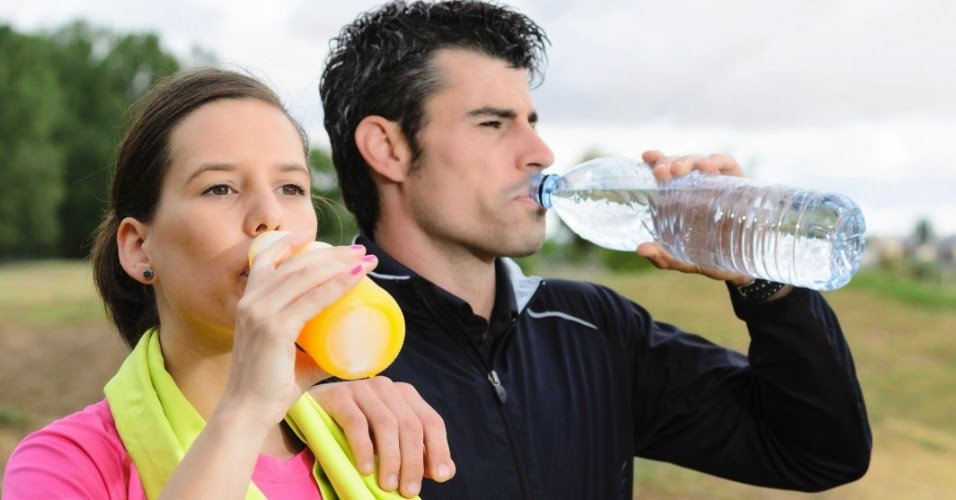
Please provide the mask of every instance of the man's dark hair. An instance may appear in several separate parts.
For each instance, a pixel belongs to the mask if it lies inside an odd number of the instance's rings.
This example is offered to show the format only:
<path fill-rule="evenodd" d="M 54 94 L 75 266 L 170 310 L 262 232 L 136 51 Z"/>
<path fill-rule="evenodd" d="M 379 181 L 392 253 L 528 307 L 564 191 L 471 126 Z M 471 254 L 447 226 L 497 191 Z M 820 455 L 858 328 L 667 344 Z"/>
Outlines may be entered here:
<path fill-rule="evenodd" d="M 527 70 L 533 83 L 540 82 L 546 55 L 545 48 L 549 41 L 543 30 L 528 17 L 503 6 L 478 1 L 454 0 L 434 3 L 394 1 L 359 16 L 353 23 L 346 25 L 330 44 L 330 51 L 320 85 L 320 93 L 325 115 L 325 126 L 331 141 L 332 156 L 346 206 L 355 216 L 362 231 L 371 236 L 380 211 L 378 195 L 367 165 L 356 146 L 354 136 L 358 124 L 367 116 L 378 115 L 399 124 L 416 161 L 422 153 L 417 135 L 425 125 L 424 104 L 427 98 L 441 88 L 441 82 L 432 62 L 435 52 L 442 49 L 457 48 L 470 50 L 505 61 L 513 67 Z"/>

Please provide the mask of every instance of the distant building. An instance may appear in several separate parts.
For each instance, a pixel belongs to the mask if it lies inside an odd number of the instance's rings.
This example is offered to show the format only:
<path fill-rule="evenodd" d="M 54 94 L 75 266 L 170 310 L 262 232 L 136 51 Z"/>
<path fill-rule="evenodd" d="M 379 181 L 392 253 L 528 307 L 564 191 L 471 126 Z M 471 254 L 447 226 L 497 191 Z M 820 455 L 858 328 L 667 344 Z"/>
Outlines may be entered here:
<path fill-rule="evenodd" d="M 861 267 L 865 267 L 878 266 L 886 268 L 893 268 L 901 266 L 905 261 L 907 256 L 904 242 L 902 239 L 893 237 L 870 237 L 865 248 L 861 263 Z"/>
<path fill-rule="evenodd" d="M 943 265 L 956 267 L 956 235 L 941 240 L 938 245 L 938 262 Z"/>

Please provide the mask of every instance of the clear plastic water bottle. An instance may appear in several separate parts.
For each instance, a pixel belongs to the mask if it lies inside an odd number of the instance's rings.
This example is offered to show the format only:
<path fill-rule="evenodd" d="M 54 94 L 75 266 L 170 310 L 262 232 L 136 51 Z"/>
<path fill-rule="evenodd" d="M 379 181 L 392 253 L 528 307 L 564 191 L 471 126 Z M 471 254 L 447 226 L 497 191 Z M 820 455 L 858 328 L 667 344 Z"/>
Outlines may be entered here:
<path fill-rule="evenodd" d="M 627 158 L 609 157 L 588 161 L 561 175 L 539 175 L 531 182 L 531 197 L 545 208 L 553 208 L 564 222 L 580 236 L 606 248 L 633 251 L 642 243 L 656 241 L 680 261 L 818 290 L 831 290 L 844 286 L 858 269 L 864 247 L 865 220 L 858 206 L 846 196 L 814 192 L 786 186 L 763 184 L 749 179 L 695 171 L 659 184 L 648 164 Z"/>

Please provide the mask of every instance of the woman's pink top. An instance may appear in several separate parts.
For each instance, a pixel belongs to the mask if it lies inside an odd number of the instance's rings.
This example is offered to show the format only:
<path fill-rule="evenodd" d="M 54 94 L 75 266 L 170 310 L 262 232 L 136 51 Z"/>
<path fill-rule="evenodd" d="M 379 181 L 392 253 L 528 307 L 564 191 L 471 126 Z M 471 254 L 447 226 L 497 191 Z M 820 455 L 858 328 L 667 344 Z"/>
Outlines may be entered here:
<path fill-rule="evenodd" d="M 2 497 L 6 500 L 29 498 L 45 498 L 145 499 L 146 495 L 135 467 L 120 438 L 107 402 L 103 400 L 67 417 L 56 421 L 23 439 L 11 455 L 6 467 L 2 485 Z M 286 460 L 260 454 L 251 479 L 267 498 L 321 499 L 321 495 L 312 474 L 315 458 L 308 447 L 294 457 Z"/>

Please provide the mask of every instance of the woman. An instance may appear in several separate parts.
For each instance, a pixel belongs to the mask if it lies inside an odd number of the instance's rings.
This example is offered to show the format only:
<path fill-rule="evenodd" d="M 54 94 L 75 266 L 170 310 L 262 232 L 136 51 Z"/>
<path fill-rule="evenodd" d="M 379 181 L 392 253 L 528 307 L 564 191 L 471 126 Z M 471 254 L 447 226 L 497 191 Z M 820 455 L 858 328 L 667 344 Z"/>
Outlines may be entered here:
<path fill-rule="evenodd" d="M 305 391 L 328 376 L 293 345 L 301 325 L 356 284 L 377 262 L 360 246 L 336 247 L 292 255 L 316 235 L 317 221 L 311 199 L 306 137 L 272 91 L 253 78 L 232 72 L 207 69 L 182 74 L 153 88 L 140 102 L 139 112 L 118 149 L 110 212 L 101 226 L 92 257 L 95 281 L 113 321 L 133 351 L 105 389 L 106 399 L 24 438 L 9 460 L 3 485 L 5 498 L 35 497 L 152 498 L 233 498 L 245 495 L 284 498 L 366 495 L 396 488 L 405 496 L 417 495 L 424 467 L 438 481 L 454 475 L 441 420 L 410 387 L 381 378 L 313 391 L 338 421 L 351 423 L 344 429 L 363 473 L 373 472 L 370 427 L 379 456 L 378 481 L 355 473 L 342 437 Z M 251 241 L 261 232 L 282 229 L 293 233 L 261 251 L 250 269 L 246 257 Z"/>

